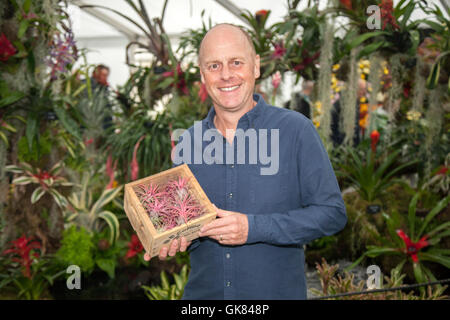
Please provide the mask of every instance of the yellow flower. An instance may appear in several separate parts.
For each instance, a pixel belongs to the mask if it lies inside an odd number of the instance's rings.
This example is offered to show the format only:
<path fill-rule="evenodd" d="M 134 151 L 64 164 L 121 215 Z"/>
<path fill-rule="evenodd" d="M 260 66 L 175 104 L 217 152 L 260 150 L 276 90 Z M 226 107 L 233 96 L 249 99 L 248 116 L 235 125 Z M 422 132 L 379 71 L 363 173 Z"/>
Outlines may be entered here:
<path fill-rule="evenodd" d="M 370 71 L 369 68 L 368 69 L 367 67 L 363 69 L 363 72 L 367 74 L 369 74 Z"/>
<path fill-rule="evenodd" d="M 340 65 L 338 64 L 334 64 L 336 65 L 333 65 L 332 69 L 333 71 L 337 71 L 340 67 Z"/>
<path fill-rule="evenodd" d="M 364 73 L 361 74 L 361 79 L 365 80 L 366 77 Z"/>
<path fill-rule="evenodd" d="M 316 120 L 313 120 L 313 123 L 316 128 L 319 128 L 320 126 L 320 122 Z"/>
<path fill-rule="evenodd" d="M 421 115 L 421 113 L 417 111 L 411 110 L 409 111 L 408 111 L 406 116 L 408 120 L 413 121 L 418 121 L 420 119 Z"/>
<path fill-rule="evenodd" d="M 364 103 L 362 104 L 360 104 L 360 112 L 363 113 L 368 111 L 368 104 Z"/>
<path fill-rule="evenodd" d="M 360 99 L 360 103 L 365 103 L 366 101 L 366 97 L 361 97 Z"/>
<path fill-rule="evenodd" d="M 115 180 L 114 179 L 112 186 L 112 188 L 116 188 L 118 186 L 118 182 Z"/>
<path fill-rule="evenodd" d="M 383 69 L 385 75 L 389 74 L 389 71 L 387 67 L 384 67 L 384 71 Z"/>

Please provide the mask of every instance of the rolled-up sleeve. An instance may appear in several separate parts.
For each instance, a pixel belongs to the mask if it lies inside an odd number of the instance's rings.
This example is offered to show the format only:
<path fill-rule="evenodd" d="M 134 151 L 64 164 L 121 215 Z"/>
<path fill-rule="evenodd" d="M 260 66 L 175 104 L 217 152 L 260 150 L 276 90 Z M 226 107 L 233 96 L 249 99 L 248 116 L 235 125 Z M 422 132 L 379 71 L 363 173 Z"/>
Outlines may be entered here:
<path fill-rule="evenodd" d="M 311 122 L 307 121 L 296 140 L 297 150 L 294 154 L 294 160 L 298 166 L 301 203 L 301 207 L 283 212 L 277 212 L 266 214 L 247 214 L 249 227 L 247 243 L 265 242 L 276 245 L 302 245 L 324 236 L 332 235 L 343 229 L 347 221 L 347 217 L 344 203 L 339 186 L 327 153 L 315 128 Z"/>

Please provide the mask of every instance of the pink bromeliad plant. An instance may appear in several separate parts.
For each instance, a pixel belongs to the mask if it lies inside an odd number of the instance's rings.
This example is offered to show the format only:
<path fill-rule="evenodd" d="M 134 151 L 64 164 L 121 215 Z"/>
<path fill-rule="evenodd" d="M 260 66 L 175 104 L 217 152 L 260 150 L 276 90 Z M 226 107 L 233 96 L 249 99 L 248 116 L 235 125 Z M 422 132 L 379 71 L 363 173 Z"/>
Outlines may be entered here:
<path fill-rule="evenodd" d="M 149 216 L 153 224 L 158 232 L 162 232 L 173 228 L 187 222 L 203 214 L 204 212 L 203 206 L 191 195 L 190 191 L 189 178 L 179 177 L 178 179 L 170 180 L 166 185 L 161 187 L 150 183 L 146 185 L 142 184 L 138 186 L 136 193 Z"/>

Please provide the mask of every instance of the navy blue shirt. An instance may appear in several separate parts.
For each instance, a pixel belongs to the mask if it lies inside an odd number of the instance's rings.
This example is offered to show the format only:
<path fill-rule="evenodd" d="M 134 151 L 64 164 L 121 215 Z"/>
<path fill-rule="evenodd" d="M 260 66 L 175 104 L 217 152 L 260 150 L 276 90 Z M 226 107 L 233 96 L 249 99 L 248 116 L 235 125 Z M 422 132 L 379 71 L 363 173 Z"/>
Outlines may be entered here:
<path fill-rule="evenodd" d="M 247 214 L 249 226 L 248 238 L 246 244 L 234 246 L 223 245 L 208 237 L 196 238 L 187 249 L 190 254 L 191 269 L 182 299 L 306 299 L 305 259 L 303 245 L 317 238 L 334 234 L 344 228 L 347 220 L 345 207 L 337 181 L 326 151 L 312 122 L 298 112 L 268 105 L 260 95 L 254 94 L 254 100 L 258 103 L 239 119 L 237 129 L 255 129 L 257 133 L 267 131 L 267 139 L 258 137 L 258 153 L 262 148 L 259 143 L 267 141 L 268 155 L 279 155 L 276 174 L 261 174 L 261 168 L 276 167 L 274 157 L 271 164 L 258 158 L 256 164 L 251 155 L 252 147 L 247 139 L 244 161 L 237 151 L 237 134 L 231 146 L 214 126 L 215 108 L 211 107 L 207 117 L 183 133 L 175 150 L 174 164 L 187 163 L 189 167 L 209 198 L 218 208 Z M 198 155 L 210 150 L 213 141 L 222 142 L 223 148 L 210 154 L 215 157 L 199 159 Z M 195 127 L 204 133 L 208 129 L 212 129 L 215 134 L 194 144 Z M 179 148 L 187 145 L 189 136 L 192 150 L 188 152 Z M 279 145 L 269 142 L 278 135 Z"/>

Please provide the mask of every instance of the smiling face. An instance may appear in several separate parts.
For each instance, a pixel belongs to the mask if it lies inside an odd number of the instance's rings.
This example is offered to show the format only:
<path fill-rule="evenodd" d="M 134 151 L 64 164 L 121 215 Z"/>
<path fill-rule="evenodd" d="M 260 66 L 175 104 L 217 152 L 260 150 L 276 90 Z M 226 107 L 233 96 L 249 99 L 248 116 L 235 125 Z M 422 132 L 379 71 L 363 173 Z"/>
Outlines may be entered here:
<path fill-rule="evenodd" d="M 253 95 L 255 84 L 255 79 L 259 77 L 260 73 L 260 61 L 259 56 L 255 54 L 243 32 L 236 27 L 229 25 L 219 25 L 210 30 L 205 37 L 201 46 L 199 58 L 201 78 L 215 107 L 225 111 L 231 112 L 246 111 L 251 109 L 253 105 Z"/>

